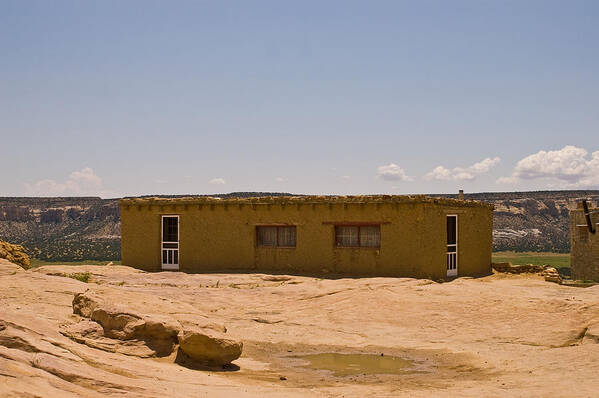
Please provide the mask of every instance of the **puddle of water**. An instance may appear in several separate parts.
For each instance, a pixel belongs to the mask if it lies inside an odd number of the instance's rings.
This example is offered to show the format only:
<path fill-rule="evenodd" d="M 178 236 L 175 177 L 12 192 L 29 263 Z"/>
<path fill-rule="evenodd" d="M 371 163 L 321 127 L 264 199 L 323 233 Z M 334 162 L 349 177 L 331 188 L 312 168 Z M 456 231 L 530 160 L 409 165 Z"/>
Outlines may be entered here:
<path fill-rule="evenodd" d="M 305 367 L 321 370 L 328 370 L 333 372 L 334 376 L 346 376 L 366 374 L 368 375 L 377 374 L 400 374 L 405 373 L 406 369 L 414 365 L 413 361 L 393 356 L 383 356 L 372 354 L 351 354 L 329 353 L 321 353 L 302 356 L 300 358 L 307 360 L 310 364 Z"/>

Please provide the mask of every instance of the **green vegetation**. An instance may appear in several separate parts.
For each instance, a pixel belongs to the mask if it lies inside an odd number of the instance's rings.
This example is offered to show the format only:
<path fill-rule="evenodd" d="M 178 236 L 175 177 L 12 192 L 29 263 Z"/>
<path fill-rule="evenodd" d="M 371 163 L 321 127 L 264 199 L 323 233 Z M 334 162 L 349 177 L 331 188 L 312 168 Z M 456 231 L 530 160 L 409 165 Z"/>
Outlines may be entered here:
<path fill-rule="evenodd" d="M 79 273 L 67 274 L 66 276 L 70 278 L 78 280 L 85 283 L 88 283 L 90 277 L 90 273 L 88 272 L 84 272 L 86 273 Z"/>
<path fill-rule="evenodd" d="M 525 264 L 544 265 L 549 265 L 555 267 L 570 267 L 570 254 L 568 253 L 530 252 L 504 252 L 496 252 L 492 254 L 492 262 L 510 262 L 515 265 Z"/>
<path fill-rule="evenodd" d="M 107 265 L 110 261 L 86 260 L 76 261 L 50 261 L 33 258 L 31 260 L 31 267 L 39 267 L 49 265 Z M 119 265 L 122 263 L 119 261 L 111 261 L 115 265 Z"/>
<path fill-rule="evenodd" d="M 570 261 L 570 253 L 534 252 L 511 252 L 507 251 L 505 252 L 496 252 L 492 254 L 492 262 L 510 262 L 514 265 L 530 264 L 537 265 L 548 265 L 554 267 L 563 276 L 571 276 Z"/>
<path fill-rule="evenodd" d="M 91 240 L 82 238 L 78 239 L 73 238 L 70 240 L 63 239 L 43 240 L 37 236 L 28 240 L 24 240 L 22 243 L 27 250 L 30 257 L 34 257 L 43 261 L 56 262 L 66 262 L 90 260 L 94 260 L 99 262 L 114 259 L 120 260 L 121 250 L 120 243 L 120 239 L 103 239 Z M 46 237 L 42 232 L 41 236 Z"/>

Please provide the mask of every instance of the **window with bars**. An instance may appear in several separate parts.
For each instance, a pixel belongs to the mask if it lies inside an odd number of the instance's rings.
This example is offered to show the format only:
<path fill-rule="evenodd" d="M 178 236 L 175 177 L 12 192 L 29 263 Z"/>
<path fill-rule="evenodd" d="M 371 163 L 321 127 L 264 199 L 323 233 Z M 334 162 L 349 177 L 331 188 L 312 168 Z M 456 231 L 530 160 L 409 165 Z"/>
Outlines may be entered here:
<path fill-rule="evenodd" d="M 296 226 L 257 226 L 256 228 L 257 246 L 274 247 L 296 247 Z"/>
<path fill-rule="evenodd" d="M 335 243 L 337 247 L 364 247 L 379 248 L 381 240 L 380 225 L 351 225 L 347 226 L 341 225 L 337 225 L 335 228 Z"/>

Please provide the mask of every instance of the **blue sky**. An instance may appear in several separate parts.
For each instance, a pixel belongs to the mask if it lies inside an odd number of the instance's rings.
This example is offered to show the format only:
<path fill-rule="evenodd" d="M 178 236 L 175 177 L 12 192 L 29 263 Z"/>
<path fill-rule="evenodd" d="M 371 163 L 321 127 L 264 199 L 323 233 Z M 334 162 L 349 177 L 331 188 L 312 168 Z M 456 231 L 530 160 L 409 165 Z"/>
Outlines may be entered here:
<path fill-rule="evenodd" d="M 599 188 L 599 1 L 194 1 L 0 1 L 0 196 L 183 194 L 241 191 L 280 191 L 317 194 L 428 193 L 548 189 Z"/>

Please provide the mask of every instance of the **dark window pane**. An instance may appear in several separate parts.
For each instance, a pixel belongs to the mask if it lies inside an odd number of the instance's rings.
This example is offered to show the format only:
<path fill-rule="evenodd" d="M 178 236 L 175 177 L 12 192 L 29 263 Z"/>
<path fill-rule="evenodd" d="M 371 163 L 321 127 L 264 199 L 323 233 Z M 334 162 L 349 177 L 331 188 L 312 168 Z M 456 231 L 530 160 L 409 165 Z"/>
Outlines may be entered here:
<path fill-rule="evenodd" d="M 178 217 L 163 217 L 163 241 L 168 242 L 178 242 Z"/>
<path fill-rule="evenodd" d="M 173 253 L 173 258 L 174 256 L 173 263 L 174 264 L 178 264 L 178 250 L 174 250 Z"/>
<path fill-rule="evenodd" d="M 163 250 L 162 253 L 162 263 L 165 264 L 167 263 L 167 250 Z"/>
<path fill-rule="evenodd" d="M 359 226 L 335 226 L 336 241 L 336 245 L 342 247 L 352 247 L 359 246 Z"/>
<path fill-rule="evenodd" d="M 380 228 L 379 224 L 374 226 L 359 226 L 360 240 L 360 246 L 365 247 L 380 247 Z"/>
<path fill-rule="evenodd" d="M 457 243 L 456 226 L 457 228 L 457 217 L 453 216 L 447 216 L 447 244 L 449 245 L 453 245 Z"/>
<path fill-rule="evenodd" d="M 270 227 L 260 226 L 256 228 L 257 234 L 257 244 L 260 246 L 276 246 L 277 242 L 277 227 Z"/>
<path fill-rule="evenodd" d="M 172 250 L 168 250 L 167 253 L 168 251 L 168 257 L 167 264 L 172 264 Z"/>
<path fill-rule="evenodd" d="M 278 233 L 278 246 L 287 247 L 296 247 L 296 226 L 290 226 L 288 227 L 277 227 Z"/>

